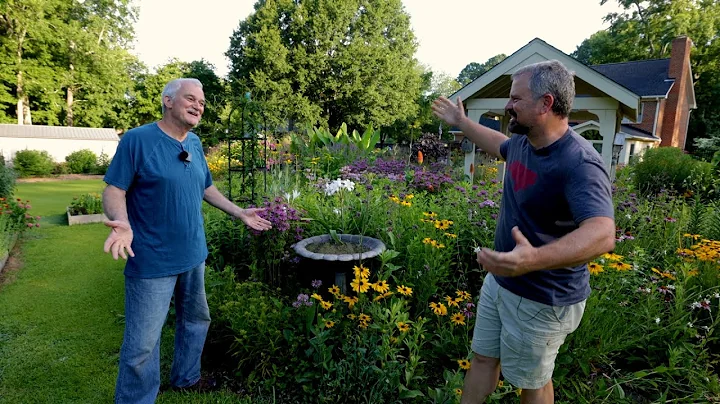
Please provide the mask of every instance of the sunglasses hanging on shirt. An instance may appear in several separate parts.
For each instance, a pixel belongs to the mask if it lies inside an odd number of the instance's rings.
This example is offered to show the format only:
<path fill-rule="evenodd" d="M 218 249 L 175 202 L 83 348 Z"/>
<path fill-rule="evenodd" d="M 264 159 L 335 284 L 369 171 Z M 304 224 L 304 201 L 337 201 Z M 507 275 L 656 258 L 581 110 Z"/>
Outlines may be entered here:
<path fill-rule="evenodd" d="M 190 153 L 184 150 L 182 150 L 178 157 L 181 161 L 189 163 L 192 161 L 192 157 Z"/>

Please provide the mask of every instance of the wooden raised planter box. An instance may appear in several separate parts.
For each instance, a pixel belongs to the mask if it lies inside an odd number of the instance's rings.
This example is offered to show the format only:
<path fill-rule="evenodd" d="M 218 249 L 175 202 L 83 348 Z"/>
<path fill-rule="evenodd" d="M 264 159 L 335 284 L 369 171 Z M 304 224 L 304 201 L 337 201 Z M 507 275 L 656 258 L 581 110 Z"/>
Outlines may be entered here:
<path fill-rule="evenodd" d="M 9 258 L 9 254 L 12 250 L 14 247 L 17 240 L 18 234 L 16 233 L 11 236 L 9 246 L 8 244 L 8 248 L 6 251 L 0 252 L 0 271 L 1 273 L 3 269 Z"/>
<path fill-rule="evenodd" d="M 74 216 L 70 214 L 69 207 L 67 210 L 68 226 L 83 224 L 95 223 L 99 223 L 103 222 L 109 219 L 103 214 L 81 215 L 76 215 Z"/>

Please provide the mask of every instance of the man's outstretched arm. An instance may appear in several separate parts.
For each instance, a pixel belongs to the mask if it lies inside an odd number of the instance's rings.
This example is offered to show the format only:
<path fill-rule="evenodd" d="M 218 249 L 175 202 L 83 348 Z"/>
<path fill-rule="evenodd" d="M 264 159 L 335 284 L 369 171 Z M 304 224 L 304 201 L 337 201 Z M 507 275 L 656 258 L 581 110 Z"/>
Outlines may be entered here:
<path fill-rule="evenodd" d="M 204 200 L 213 206 L 231 215 L 240 219 L 248 226 L 256 230 L 268 230 L 272 227 L 269 221 L 259 216 L 257 213 L 262 211 L 265 209 L 257 208 L 242 209 L 229 200 L 219 191 L 215 185 L 212 185 L 204 190 Z"/>

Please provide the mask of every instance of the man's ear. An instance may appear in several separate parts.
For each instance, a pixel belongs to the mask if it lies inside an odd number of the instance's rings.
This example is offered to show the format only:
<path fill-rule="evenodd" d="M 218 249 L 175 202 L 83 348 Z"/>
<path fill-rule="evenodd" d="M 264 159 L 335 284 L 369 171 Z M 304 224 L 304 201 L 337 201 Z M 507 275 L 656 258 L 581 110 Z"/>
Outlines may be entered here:
<path fill-rule="evenodd" d="M 166 109 L 169 109 L 170 107 L 172 98 L 169 96 L 163 96 L 163 103 Z"/>
<path fill-rule="evenodd" d="M 542 96 L 542 112 L 544 113 L 548 113 L 552 111 L 552 107 L 554 104 L 554 97 L 550 94 L 546 94 Z"/>

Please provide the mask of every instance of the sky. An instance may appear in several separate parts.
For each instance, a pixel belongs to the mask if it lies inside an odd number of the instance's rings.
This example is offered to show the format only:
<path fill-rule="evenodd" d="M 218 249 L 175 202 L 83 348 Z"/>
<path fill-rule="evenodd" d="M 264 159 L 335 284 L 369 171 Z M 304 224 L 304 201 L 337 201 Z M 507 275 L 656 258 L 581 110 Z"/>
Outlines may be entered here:
<path fill-rule="evenodd" d="M 469 62 L 483 63 L 492 56 L 501 53 L 509 55 L 537 36 L 569 55 L 585 39 L 595 32 L 608 26 L 603 21 L 604 15 L 618 10 L 617 2 L 611 1 L 600 7 L 600 0 L 507 0 L 503 1 L 473 0 L 403 0 L 406 12 L 411 16 L 411 25 L 418 43 L 416 58 L 435 72 L 443 72 L 455 78 Z M 228 71 L 228 61 L 224 55 L 229 46 L 229 38 L 240 22 L 253 12 L 254 0 L 135 0 L 139 10 L 139 18 L 135 25 L 136 38 L 134 51 L 142 61 L 152 68 L 166 63 L 173 58 L 188 62 L 202 58 L 214 65 L 218 74 L 224 77 Z"/>

